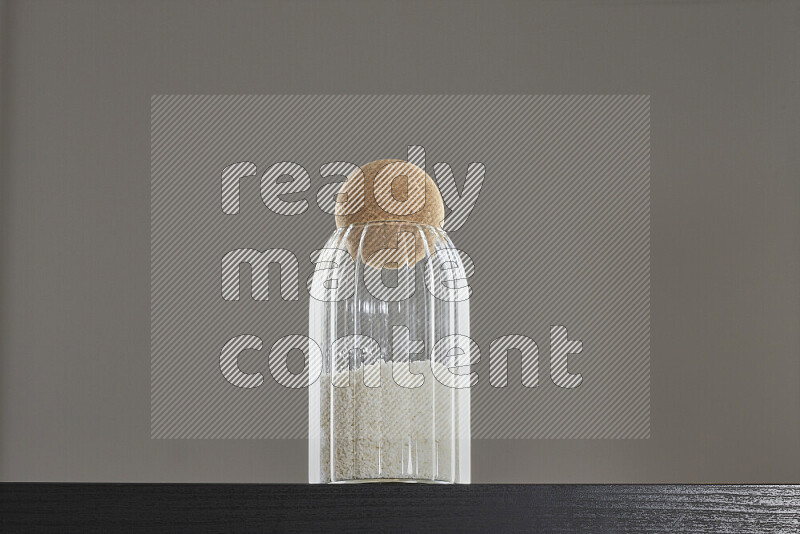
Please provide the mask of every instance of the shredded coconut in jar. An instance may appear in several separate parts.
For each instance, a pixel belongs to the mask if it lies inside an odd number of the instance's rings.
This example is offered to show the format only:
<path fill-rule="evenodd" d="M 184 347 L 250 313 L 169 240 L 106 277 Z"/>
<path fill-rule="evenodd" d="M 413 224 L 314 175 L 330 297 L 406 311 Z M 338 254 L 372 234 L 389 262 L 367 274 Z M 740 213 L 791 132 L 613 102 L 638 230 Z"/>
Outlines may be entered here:
<path fill-rule="evenodd" d="M 334 387 L 330 375 L 323 375 L 318 382 L 320 413 L 320 479 L 325 482 L 336 482 L 352 480 L 409 479 L 448 482 L 453 482 L 458 465 L 453 439 L 458 439 L 458 433 L 452 430 L 469 424 L 469 390 L 449 387 L 439 382 L 433 374 L 430 360 L 410 362 L 411 373 L 424 376 L 423 386 L 410 389 L 397 384 L 392 376 L 392 362 L 381 361 L 361 366 L 349 373 L 350 383 L 348 387 Z M 375 377 L 380 372 L 380 387 L 370 387 L 364 384 L 364 375 Z M 432 363 L 438 376 L 451 372 L 438 363 Z M 457 408 L 466 405 L 466 410 Z"/>

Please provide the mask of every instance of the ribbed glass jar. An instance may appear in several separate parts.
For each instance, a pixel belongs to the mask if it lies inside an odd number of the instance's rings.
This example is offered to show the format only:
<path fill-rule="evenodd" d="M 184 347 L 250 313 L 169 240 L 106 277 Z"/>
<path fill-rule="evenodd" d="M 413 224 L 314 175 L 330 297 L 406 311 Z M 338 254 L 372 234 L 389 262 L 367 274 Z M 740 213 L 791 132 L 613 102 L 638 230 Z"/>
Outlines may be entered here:
<path fill-rule="evenodd" d="M 352 225 L 335 231 L 316 259 L 316 270 L 310 281 L 309 337 L 323 350 L 321 377 L 309 386 L 309 477 L 310 483 L 396 481 L 415 482 L 470 483 L 470 478 L 469 293 L 464 265 L 460 255 L 444 231 L 435 227 L 403 222 L 378 222 Z"/>

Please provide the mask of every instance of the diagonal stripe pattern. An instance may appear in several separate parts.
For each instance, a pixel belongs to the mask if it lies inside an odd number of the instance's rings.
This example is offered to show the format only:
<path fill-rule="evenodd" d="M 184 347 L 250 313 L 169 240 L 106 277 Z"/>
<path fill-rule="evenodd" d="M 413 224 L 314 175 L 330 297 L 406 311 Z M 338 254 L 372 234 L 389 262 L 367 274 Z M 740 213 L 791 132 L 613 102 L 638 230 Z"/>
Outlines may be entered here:
<path fill-rule="evenodd" d="M 450 212 L 444 228 L 470 259 L 472 337 L 483 352 L 475 367 L 480 380 L 472 391 L 472 434 L 474 438 L 522 439 L 543 438 L 573 439 L 646 438 L 650 432 L 650 99 L 641 95 L 398 95 L 248 96 L 157 95 L 151 99 L 151 436 L 168 439 L 234 438 L 261 439 L 301 438 L 307 435 L 307 390 L 282 386 L 269 374 L 269 348 L 283 339 L 298 345 L 308 330 L 308 290 L 293 291 L 315 268 L 308 255 L 322 247 L 333 229 L 333 179 L 353 172 L 352 165 L 383 158 L 406 159 L 427 170 L 438 183 Z M 490 342 L 505 335 L 524 336 L 538 344 L 538 383 L 528 365 L 523 375 L 519 351 L 508 351 L 506 388 L 490 384 Z M 239 250 L 287 250 L 298 259 L 281 258 L 280 267 L 225 272 L 228 285 L 238 278 L 239 300 L 225 300 L 221 294 L 221 265 L 227 253 Z M 583 351 L 566 359 L 566 373 L 583 377 L 577 388 L 558 387 L 551 379 L 552 326 L 564 325 L 567 342 L 580 339 Z M 261 386 L 244 388 L 231 385 L 221 369 L 220 356 L 228 340 L 242 340 L 241 350 L 235 367 L 245 375 L 264 376 Z M 477 200 L 471 213 L 458 208 Z M 233 361 L 224 360 L 225 370 L 232 371 Z M 285 376 L 294 386 L 303 379 Z"/>

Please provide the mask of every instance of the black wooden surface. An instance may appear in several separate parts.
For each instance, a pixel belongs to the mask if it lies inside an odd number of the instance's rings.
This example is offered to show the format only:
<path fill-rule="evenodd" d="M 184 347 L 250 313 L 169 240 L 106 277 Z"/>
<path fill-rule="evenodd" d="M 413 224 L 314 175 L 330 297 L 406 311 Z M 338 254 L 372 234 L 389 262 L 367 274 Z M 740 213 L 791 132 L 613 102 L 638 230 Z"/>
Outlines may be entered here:
<path fill-rule="evenodd" d="M 447 486 L 384 484 L 317 486 L 302 485 L 142 484 L 0 484 L 0 525 L 2 532 L 262 532 L 281 531 L 374 532 L 378 531 L 489 532 L 726 532 L 800 532 L 800 486 L 570 485 L 491 485 Z"/>

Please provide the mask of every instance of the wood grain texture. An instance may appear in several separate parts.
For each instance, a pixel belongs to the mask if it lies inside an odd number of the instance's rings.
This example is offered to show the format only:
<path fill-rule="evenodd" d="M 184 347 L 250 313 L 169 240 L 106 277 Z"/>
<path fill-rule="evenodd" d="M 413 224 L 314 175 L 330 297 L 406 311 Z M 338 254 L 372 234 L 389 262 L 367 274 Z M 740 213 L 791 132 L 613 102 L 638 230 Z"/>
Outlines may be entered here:
<path fill-rule="evenodd" d="M 310 486 L 306 485 L 136 484 L 0 484 L 0 529 L 4 532 L 278 532 L 289 531 L 364 532 L 389 531 L 478 532 L 700 532 L 727 533 L 800 532 L 800 486 L 573 485 L 487 485 L 453 486 L 386 484 Z"/>

